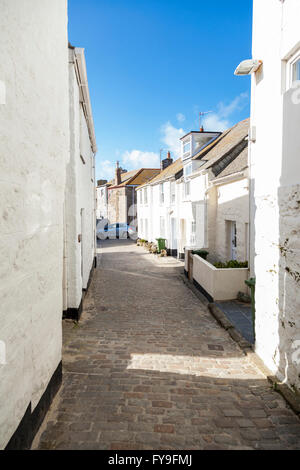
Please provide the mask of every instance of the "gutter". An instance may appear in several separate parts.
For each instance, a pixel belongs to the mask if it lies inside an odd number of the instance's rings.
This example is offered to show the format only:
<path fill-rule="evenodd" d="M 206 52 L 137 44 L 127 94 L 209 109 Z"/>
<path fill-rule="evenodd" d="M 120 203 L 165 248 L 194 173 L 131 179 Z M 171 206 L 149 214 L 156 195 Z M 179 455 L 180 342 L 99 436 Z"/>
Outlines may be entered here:
<path fill-rule="evenodd" d="M 243 171 L 238 172 L 231 175 L 226 176 L 221 178 L 211 180 L 210 183 L 210 187 L 215 186 L 221 185 L 225 183 L 229 183 L 236 180 L 239 180 L 244 178 L 248 178 L 248 174 L 247 170 L 243 170 Z"/>
<path fill-rule="evenodd" d="M 94 123 L 91 104 L 89 90 L 85 57 L 83 48 L 74 48 L 75 69 L 77 78 L 80 91 L 80 100 L 82 104 L 88 127 L 89 135 L 91 143 L 92 150 L 95 155 L 97 152 L 97 147 L 95 133 Z"/>

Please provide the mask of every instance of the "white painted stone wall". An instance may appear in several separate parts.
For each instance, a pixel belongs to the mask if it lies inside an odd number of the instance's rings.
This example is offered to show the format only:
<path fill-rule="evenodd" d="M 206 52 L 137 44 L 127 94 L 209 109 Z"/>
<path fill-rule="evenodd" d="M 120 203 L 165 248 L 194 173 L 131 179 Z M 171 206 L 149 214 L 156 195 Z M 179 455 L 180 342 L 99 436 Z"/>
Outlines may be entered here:
<path fill-rule="evenodd" d="M 300 104 L 293 103 L 294 90 L 290 88 L 289 73 L 290 69 L 289 60 L 296 52 L 300 52 L 300 32 L 299 28 L 300 4 L 299 0 L 287 0 L 283 2 L 271 0 L 254 0 L 253 57 L 263 61 L 263 67 L 252 77 L 252 100 L 251 125 L 256 127 L 257 140 L 250 146 L 250 163 L 253 194 L 251 210 L 254 229 L 253 236 L 255 240 L 255 263 L 254 268 L 257 281 L 256 292 L 256 334 L 257 340 L 256 351 L 270 369 L 289 385 L 300 388 L 300 371 L 299 350 L 300 330 L 300 275 L 300 176 L 300 135 L 299 131 L 300 113 Z M 265 18 L 269 18 L 267 31 Z"/>
<path fill-rule="evenodd" d="M 75 60 L 76 50 L 69 50 L 70 111 L 70 146 L 71 150 L 70 161 L 67 168 L 67 179 L 65 196 L 66 200 L 65 205 L 66 224 L 65 228 L 66 234 L 66 271 L 65 288 L 67 292 L 65 310 L 79 308 L 82 298 L 82 290 L 87 288 L 87 286 L 95 255 L 95 226 L 96 222 L 95 203 L 96 196 L 95 183 L 95 173 L 94 154 L 92 148 L 86 119 L 80 99 L 78 80 L 75 73 Z"/>
<path fill-rule="evenodd" d="M 216 301 L 224 301 L 236 299 L 239 292 L 247 292 L 247 288 L 245 282 L 248 278 L 248 268 L 236 269 L 217 269 L 207 261 L 196 255 L 193 255 L 193 279 Z"/>
<path fill-rule="evenodd" d="M 211 257 L 216 261 L 220 261 L 225 262 L 231 260 L 230 246 L 231 238 L 228 228 L 229 222 L 236 222 L 237 226 L 237 261 L 248 261 L 249 249 L 249 185 L 248 178 L 243 178 L 218 184 L 210 188 L 208 195 L 209 215 L 208 222 L 209 238 L 208 247 Z"/>
<path fill-rule="evenodd" d="M 196 222 L 196 232 L 193 244 L 195 248 L 204 248 L 207 239 L 206 230 L 206 213 L 205 200 L 206 184 L 207 180 L 206 175 L 199 175 L 191 179 L 191 192 L 189 197 L 185 197 L 184 192 L 184 182 L 170 179 L 163 181 L 164 189 L 164 203 L 161 203 L 160 194 L 161 190 L 160 183 L 147 185 L 148 191 L 148 204 L 144 204 L 144 193 L 141 201 L 140 194 L 145 187 L 137 190 L 138 214 L 139 237 L 154 242 L 163 235 L 166 240 L 167 249 L 176 250 L 183 255 L 185 246 L 191 246 L 192 240 L 192 222 Z M 175 190 L 176 195 L 174 204 L 171 200 L 171 181 L 175 182 Z M 176 220 L 175 225 L 176 236 L 174 237 L 172 233 L 172 219 Z M 165 234 L 161 233 L 161 217 L 165 222 Z M 148 220 L 148 233 L 145 231 L 145 220 Z"/>
<path fill-rule="evenodd" d="M 108 210 L 107 203 L 108 191 L 107 187 L 103 185 L 104 186 L 98 187 L 96 188 L 97 194 L 97 198 L 96 215 L 97 219 L 107 219 L 108 217 Z"/>
<path fill-rule="evenodd" d="M 0 79 L 6 85 L 6 105 L 0 105 L 0 162 L 1 172 L 0 195 L 0 229 L 1 235 L 0 266 L 0 340 L 6 343 L 6 365 L 0 365 L 0 449 L 4 448 L 17 428 L 30 402 L 34 408 L 38 403 L 61 359 L 62 276 L 63 272 L 63 206 L 65 182 L 65 169 L 69 153 L 69 123 L 67 9 L 67 2 L 63 0 L 0 0 Z"/>

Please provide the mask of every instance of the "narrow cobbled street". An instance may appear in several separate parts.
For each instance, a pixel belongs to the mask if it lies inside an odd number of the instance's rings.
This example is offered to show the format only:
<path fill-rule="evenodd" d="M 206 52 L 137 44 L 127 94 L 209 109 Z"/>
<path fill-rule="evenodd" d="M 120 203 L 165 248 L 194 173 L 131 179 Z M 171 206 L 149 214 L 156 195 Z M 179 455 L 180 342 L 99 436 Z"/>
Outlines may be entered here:
<path fill-rule="evenodd" d="M 104 241 L 100 250 L 98 266 L 85 302 L 82 319 L 78 326 L 70 321 L 64 321 L 63 385 L 34 444 L 35 449 L 108 449 L 113 450 L 166 449 L 171 450 L 202 449 L 299 449 L 300 422 L 279 394 L 272 390 L 267 380 L 247 359 L 226 332 L 216 322 L 205 307 L 180 279 L 180 269 L 175 261 L 159 260 L 129 241 Z"/>

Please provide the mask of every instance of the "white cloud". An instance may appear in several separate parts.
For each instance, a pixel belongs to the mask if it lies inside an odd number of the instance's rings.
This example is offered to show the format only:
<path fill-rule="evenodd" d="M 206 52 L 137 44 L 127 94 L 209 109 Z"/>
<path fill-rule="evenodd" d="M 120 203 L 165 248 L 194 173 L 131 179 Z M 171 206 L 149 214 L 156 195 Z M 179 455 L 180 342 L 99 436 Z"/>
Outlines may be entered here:
<path fill-rule="evenodd" d="M 223 131 L 227 129 L 233 125 L 233 124 L 230 118 L 236 111 L 240 111 L 245 107 L 247 103 L 249 98 L 247 93 L 242 93 L 228 104 L 224 104 L 224 102 L 219 103 L 217 112 L 208 115 L 203 119 L 203 123 L 205 130 L 212 131 Z"/>
<path fill-rule="evenodd" d="M 181 123 L 185 121 L 186 119 L 185 115 L 181 113 L 178 113 L 176 116 L 176 117 L 179 123 L 180 121 Z"/>
<path fill-rule="evenodd" d="M 209 115 L 203 119 L 203 125 L 205 130 L 208 131 L 217 131 L 222 132 L 231 127 L 231 125 L 230 121 L 226 119 L 222 119 L 218 114 L 214 113 Z"/>
<path fill-rule="evenodd" d="M 172 156 L 177 157 L 176 158 L 180 156 L 181 151 L 180 138 L 184 136 L 187 133 L 183 130 L 185 129 L 179 128 L 179 129 L 175 127 L 169 122 L 168 122 L 163 125 L 162 124 L 161 130 L 162 136 L 161 141 L 166 145 L 167 149 L 171 151 L 172 155 Z"/>
<path fill-rule="evenodd" d="M 160 168 L 160 158 L 157 153 L 137 150 L 132 150 L 131 152 L 127 151 L 122 155 L 122 160 L 121 165 L 126 167 L 125 168 L 129 170 L 133 169 L 146 168 Z"/>
<path fill-rule="evenodd" d="M 114 178 L 115 168 L 115 163 L 108 160 L 99 160 L 97 163 L 97 168 L 98 180 L 101 179 L 106 179 L 109 181 Z"/>

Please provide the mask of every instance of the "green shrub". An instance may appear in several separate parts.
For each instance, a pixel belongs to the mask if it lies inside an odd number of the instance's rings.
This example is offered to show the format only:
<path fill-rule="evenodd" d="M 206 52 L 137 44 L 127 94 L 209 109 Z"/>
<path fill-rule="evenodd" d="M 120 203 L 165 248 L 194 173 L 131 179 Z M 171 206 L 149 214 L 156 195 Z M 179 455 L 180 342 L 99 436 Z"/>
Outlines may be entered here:
<path fill-rule="evenodd" d="M 205 250 L 196 250 L 192 252 L 193 255 L 197 255 L 205 260 L 206 260 L 209 254 L 209 252 Z"/>
<path fill-rule="evenodd" d="M 214 264 L 215 267 L 219 269 L 233 269 L 248 268 L 248 263 L 247 261 L 243 262 L 241 262 L 234 260 L 232 260 L 225 263 L 219 262 Z"/>

